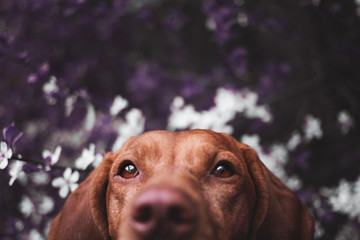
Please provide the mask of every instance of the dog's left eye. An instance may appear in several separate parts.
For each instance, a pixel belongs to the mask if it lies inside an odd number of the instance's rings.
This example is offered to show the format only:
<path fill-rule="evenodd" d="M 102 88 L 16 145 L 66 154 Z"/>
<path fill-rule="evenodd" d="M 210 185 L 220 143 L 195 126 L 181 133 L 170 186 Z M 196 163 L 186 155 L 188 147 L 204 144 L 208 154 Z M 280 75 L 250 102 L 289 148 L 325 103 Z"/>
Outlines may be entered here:
<path fill-rule="evenodd" d="M 128 179 L 136 177 L 138 174 L 138 170 L 135 165 L 131 162 L 125 162 L 120 168 L 119 175 L 123 178 Z"/>
<path fill-rule="evenodd" d="M 234 171 L 231 165 L 225 162 L 221 162 L 219 163 L 218 163 L 212 172 L 212 176 L 213 175 L 219 178 L 228 178 L 234 175 Z"/>

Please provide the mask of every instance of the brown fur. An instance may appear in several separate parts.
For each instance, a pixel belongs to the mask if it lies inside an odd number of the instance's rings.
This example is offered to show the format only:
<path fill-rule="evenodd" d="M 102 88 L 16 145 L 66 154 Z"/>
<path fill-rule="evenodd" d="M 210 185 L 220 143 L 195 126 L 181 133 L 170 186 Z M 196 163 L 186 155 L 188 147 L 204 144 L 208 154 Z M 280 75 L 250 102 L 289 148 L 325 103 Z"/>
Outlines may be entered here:
<path fill-rule="evenodd" d="M 254 150 L 248 146 L 238 142 L 230 136 L 206 130 L 193 130 L 175 133 L 166 131 L 155 131 L 131 138 L 117 153 L 108 153 L 102 162 L 67 200 L 62 210 L 52 223 L 48 240 L 79 239 L 143 240 L 140 236 L 136 235 L 131 227 L 131 210 L 133 201 L 141 193 L 147 189 L 159 186 L 177 189 L 188 196 L 196 205 L 197 222 L 194 231 L 185 240 L 229 240 L 252 239 L 313 239 L 314 229 L 312 218 L 303 204 L 284 184 L 265 167 Z M 221 179 L 211 175 L 211 171 L 219 160 L 228 160 L 233 166 L 236 174 L 229 178 Z M 131 160 L 136 166 L 139 171 L 139 176 L 131 179 L 123 179 L 117 175 L 119 167 L 124 160 Z M 167 239 L 172 239 L 170 235 Z"/>

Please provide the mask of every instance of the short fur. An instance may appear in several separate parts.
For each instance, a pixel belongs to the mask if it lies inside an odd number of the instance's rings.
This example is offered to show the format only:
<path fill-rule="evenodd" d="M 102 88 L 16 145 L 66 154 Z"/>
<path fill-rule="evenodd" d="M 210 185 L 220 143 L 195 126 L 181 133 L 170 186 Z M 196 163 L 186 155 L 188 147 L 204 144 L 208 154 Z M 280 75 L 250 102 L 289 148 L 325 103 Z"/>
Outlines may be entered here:
<path fill-rule="evenodd" d="M 175 189 L 187 195 L 196 205 L 197 222 L 195 230 L 185 240 L 193 240 L 288 239 L 313 239 L 314 231 L 313 219 L 299 199 L 272 173 L 265 167 L 254 150 L 248 146 L 237 141 L 228 135 L 207 130 L 192 130 L 180 132 L 154 131 L 131 138 L 117 153 L 108 153 L 100 164 L 67 200 L 63 208 L 52 223 L 48 237 L 49 240 L 77 240 L 103 239 L 122 240 L 145 240 L 142 236 L 137 235 L 131 227 L 131 214 L 132 204 L 138 195 L 150 188 L 160 186 Z M 224 160 L 229 161 L 233 167 L 235 173 L 232 177 L 223 179 L 215 177 L 211 173 L 218 162 Z M 133 161 L 139 171 L 139 175 L 131 179 L 124 179 L 117 175 L 122 161 Z M 167 236 L 170 240 L 174 238 Z"/>

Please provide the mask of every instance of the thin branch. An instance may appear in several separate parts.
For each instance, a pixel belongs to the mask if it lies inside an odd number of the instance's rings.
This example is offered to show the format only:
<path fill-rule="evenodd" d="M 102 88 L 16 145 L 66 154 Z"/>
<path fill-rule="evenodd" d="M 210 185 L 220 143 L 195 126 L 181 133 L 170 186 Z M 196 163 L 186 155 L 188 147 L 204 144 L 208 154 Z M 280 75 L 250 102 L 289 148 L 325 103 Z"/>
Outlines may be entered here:
<path fill-rule="evenodd" d="M 53 169 L 57 169 L 64 170 L 67 168 L 71 168 L 73 170 L 81 172 L 90 172 L 94 169 L 90 167 L 89 167 L 86 169 L 81 169 L 76 167 L 61 165 L 51 165 L 49 166 Z M 13 157 L 10 158 L 10 160 L 15 160 L 24 162 L 35 165 L 40 165 L 44 168 L 45 166 L 43 162 L 42 161 L 25 158 L 18 158 L 13 156 Z"/>

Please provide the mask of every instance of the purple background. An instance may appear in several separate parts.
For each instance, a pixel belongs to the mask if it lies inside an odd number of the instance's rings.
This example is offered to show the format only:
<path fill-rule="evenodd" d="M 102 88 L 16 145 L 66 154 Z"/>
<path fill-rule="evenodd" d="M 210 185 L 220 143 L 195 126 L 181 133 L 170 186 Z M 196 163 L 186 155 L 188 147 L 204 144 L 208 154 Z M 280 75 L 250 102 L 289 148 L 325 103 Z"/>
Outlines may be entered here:
<path fill-rule="evenodd" d="M 303 184 L 296 192 L 317 219 L 317 239 L 360 239 L 360 206 L 352 211 L 355 216 L 335 210 L 329 202 L 332 193 L 324 193 L 324 189 L 335 189 L 343 179 L 352 184 L 353 201 L 360 201 L 360 187 L 354 187 L 360 173 L 360 133 L 358 129 L 360 94 L 360 2 L 352 0 L 301 0 L 295 1 L 205 0 L 201 1 L 181 0 L 166 1 L 162 0 L 53 0 L 0 0 L 0 127 L 7 130 L 0 139 L 12 148 L 14 158 L 19 154 L 25 159 L 43 162 L 42 151 L 47 149 L 53 152 L 58 144 L 63 147 L 58 165 L 74 167 L 74 162 L 91 143 L 96 144 L 96 153 L 102 154 L 110 150 L 118 136 L 115 121 L 126 119 L 126 114 L 133 108 L 140 109 L 145 119 L 144 131 L 167 128 L 173 100 L 176 96 L 182 96 L 186 104 L 192 104 L 198 112 L 212 108 L 218 87 L 222 87 L 236 91 L 246 88 L 258 94 L 258 105 L 267 106 L 273 117 L 270 123 L 237 114 L 229 123 L 233 128 L 232 135 L 239 140 L 244 134 L 260 136 L 264 153 L 269 152 L 272 144 L 287 142 L 295 131 L 304 134 L 304 122 L 307 115 L 314 116 L 321 121 L 322 136 L 308 141 L 302 140 L 294 151 L 289 151 L 289 159 L 284 168 L 289 177 L 296 174 Z M 17 180 L 9 187 L 9 173 L 9 166 L 0 172 L 0 214 L 0 239 L 40 239 L 45 236 L 48 223 L 57 213 L 64 202 L 50 181 L 63 175 L 64 168 L 52 167 L 52 171 L 45 171 L 33 164 L 24 165 L 25 182 Z M 129 106 L 115 116 L 108 113 L 116 94 L 128 100 Z M 96 123 L 87 130 L 81 130 L 90 105 L 96 111 Z M 83 133 L 78 145 L 66 144 L 66 140 L 57 136 L 67 132 L 70 136 L 78 132 Z M 353 119 L 344 126 L 348 131 L 343 133 L 337 116 L 343 110 Z M 46 195 L 56 204 L 48 211 L 39 211 Z M 65 103 L 69 96 L 77 96 L 70 115 L 66 115 Z M 43 91 L 51 76 L 56 78 L 57 89 L 49 92 Z M 21 203 L 24 196 L 29 197 L 32 208 L 29 214 L 24 213 Z M 80 183 L 87 175 L 89 171 L 80 171 Z M 37 174 L 43 174 L 44 180 L 36 183 Z M 23 133 L 17 142 L 13 141 L 19 133 Z"/>

